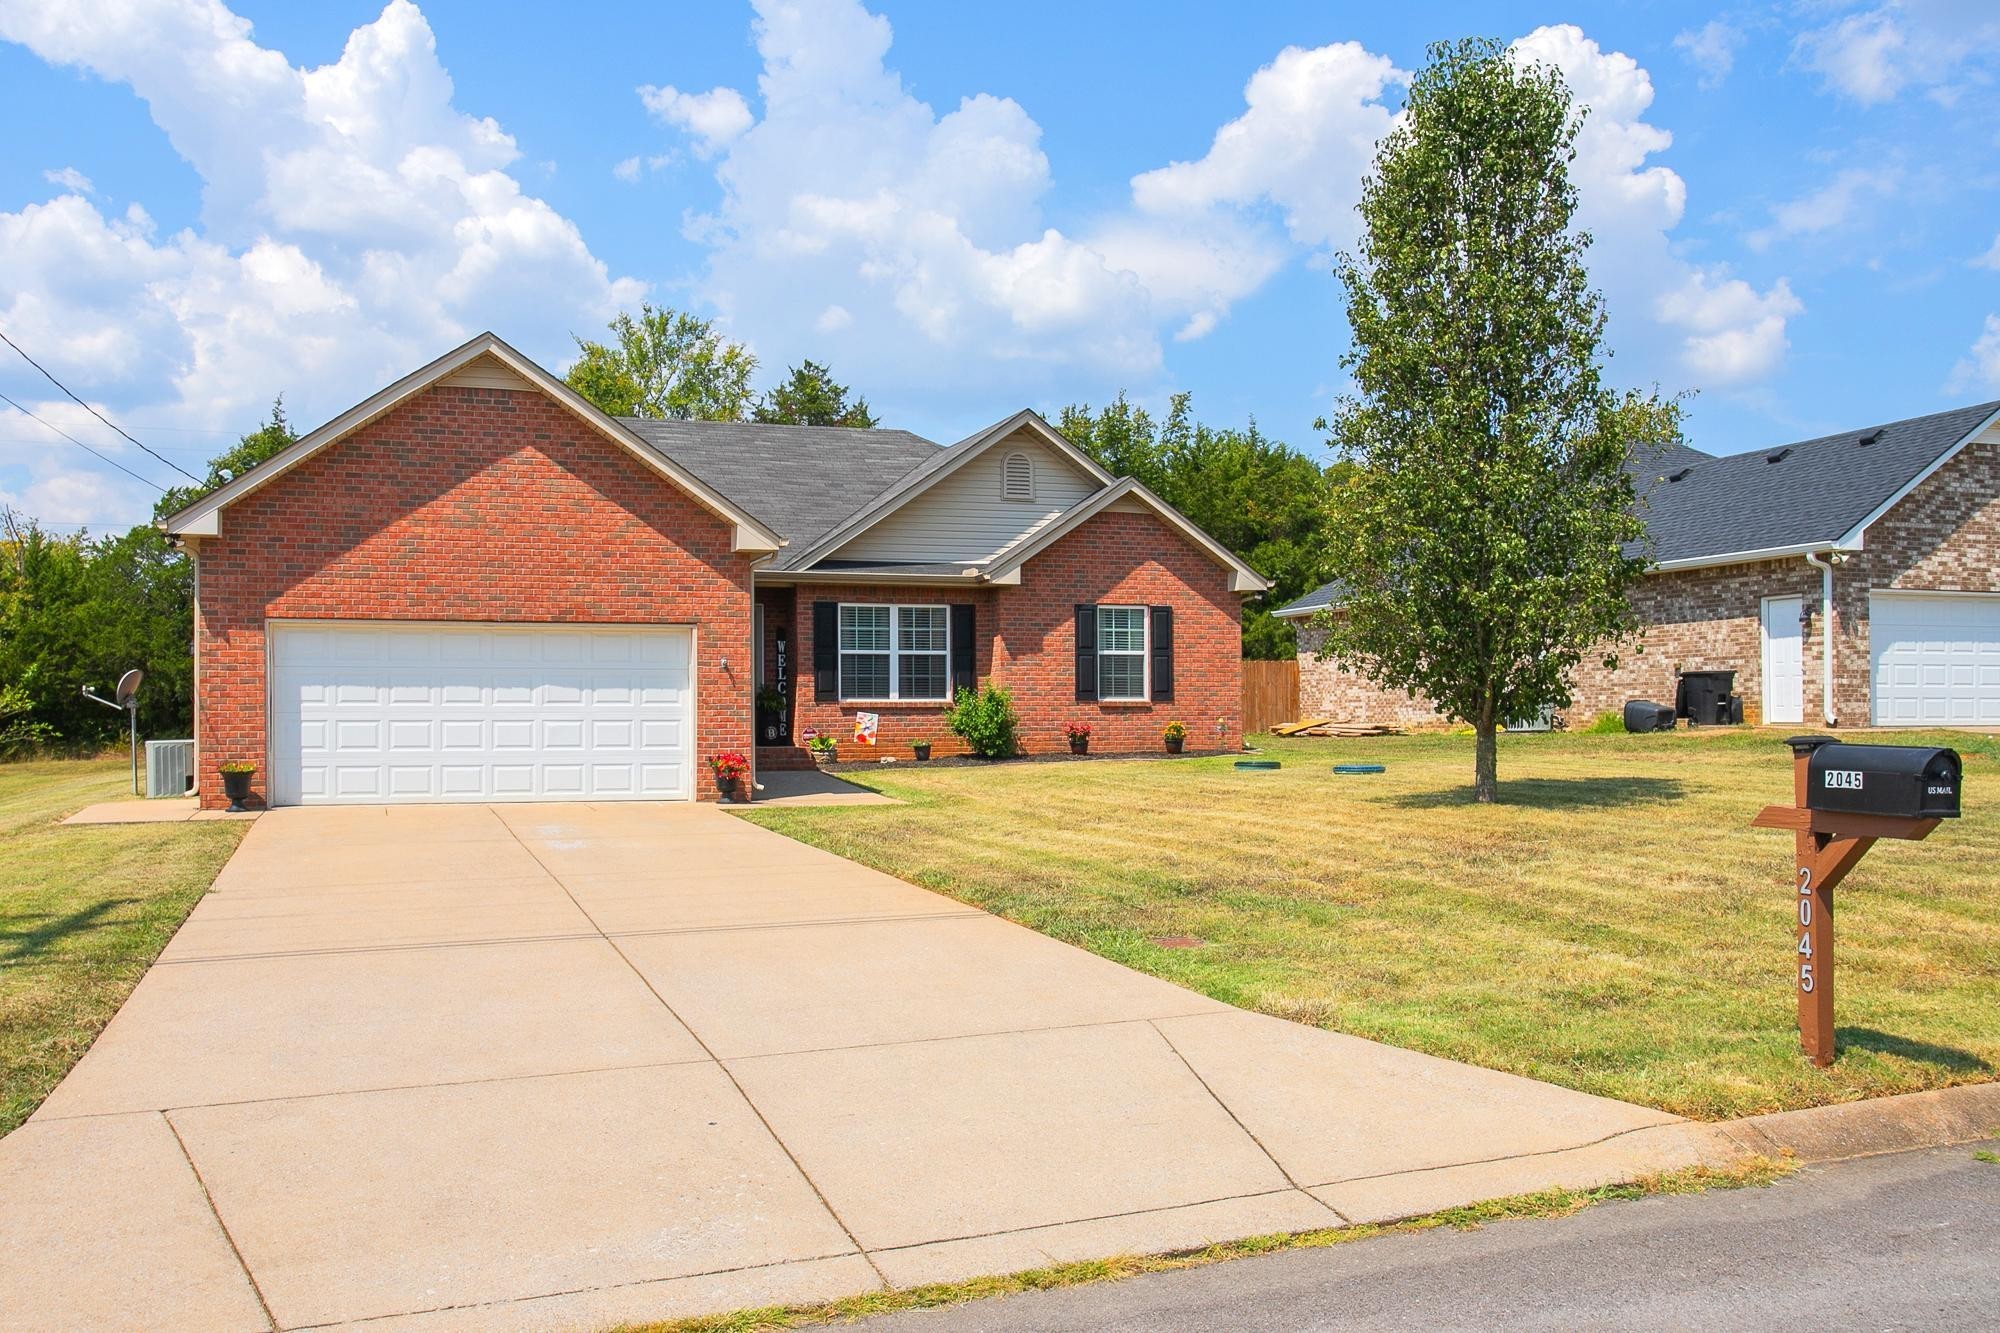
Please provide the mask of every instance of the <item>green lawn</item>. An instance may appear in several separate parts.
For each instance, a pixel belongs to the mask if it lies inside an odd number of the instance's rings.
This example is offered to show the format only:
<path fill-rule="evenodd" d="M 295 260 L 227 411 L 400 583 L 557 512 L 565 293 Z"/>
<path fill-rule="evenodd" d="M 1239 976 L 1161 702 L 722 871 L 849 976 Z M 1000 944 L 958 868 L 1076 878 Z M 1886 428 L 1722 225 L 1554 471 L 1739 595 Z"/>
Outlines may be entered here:
<path fill-rule="evenodd" d="M 0 765 L 0 1135 L 20 1125 L 70 1068 L 125 999 L 232 852 L 247 826 L 227 821 L 65 828 L 55 822 L 83 805 L 129 795 L 129 765 L 121 758 L 102 761 L 63 761 Z"/>
<path fill-rule="evenodd" d="M 1366 741 L 1260 740 L 1282 772 L 1239 775 L 1226 759 L 921 768 L 908 762 L 849 775 L 910 803 L 899 807 L 772 808 L 751 814 L 759 823 L 972 903 L 1126 964 L 1248 1008 L 1708 1119 L 1991 1079 L 2000 1051 L 2000 738 L 1955 734 L 1892 739 L 1955 745 L 1966 757 L 1968 813 L 1921 844 L 1881 842 L 1838 892 L 1838 1064 L 1820 1072 L 1801 1059 L 1796 1040 L 1790 835 L 1747 827 L 1760 806 L 1791 800 L 1791 758 L 1780 733 L 1711 731 L 1648 737 L 1516 736 L 1501 740 L 1502 805 L 1470 803 L 1471 739 L 1427 735 Z M 1334 777 L 1334 761 L 1385 762 L 1385 776 Z M 1155 940 L 1183 934 L 1207 941 L 1201 948 L 1163 949 Z"/>

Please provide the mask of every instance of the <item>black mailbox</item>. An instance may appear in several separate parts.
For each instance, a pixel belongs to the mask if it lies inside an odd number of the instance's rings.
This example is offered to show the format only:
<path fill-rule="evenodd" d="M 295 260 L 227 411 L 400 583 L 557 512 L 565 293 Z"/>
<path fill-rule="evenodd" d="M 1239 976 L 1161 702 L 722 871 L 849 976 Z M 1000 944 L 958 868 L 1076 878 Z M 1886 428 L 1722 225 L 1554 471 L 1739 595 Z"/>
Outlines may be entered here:
<path fill-rule="evenodd" d="M 1857 745 L 1834 742 L 1822 744 L 1811 750 L 1806 803 L 1809 809 L 1916 819 L 1956 818 L 1960 816 L 1961 757 L 1951 749 L 1905 746 Z"/>

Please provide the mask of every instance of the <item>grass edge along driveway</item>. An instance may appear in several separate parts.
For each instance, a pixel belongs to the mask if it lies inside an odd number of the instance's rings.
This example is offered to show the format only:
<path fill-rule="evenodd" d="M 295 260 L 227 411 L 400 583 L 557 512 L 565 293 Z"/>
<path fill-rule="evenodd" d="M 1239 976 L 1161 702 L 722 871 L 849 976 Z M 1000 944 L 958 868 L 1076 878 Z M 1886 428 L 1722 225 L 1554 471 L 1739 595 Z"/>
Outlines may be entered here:
<path fill-rule="evenodd" d="M 1499 806 L 1470 802 L 1471 739 L 1436 734 L 1354 741 L 1256 739 L 1282 772 L 1238 774 L 1228 758 L 927 768 L 905 761 L 847 775 L 908 803 L 903 806 L 753 809 L 757 823 L 966 901 L 1118 961 L 1246 1008 L 1709 1120 L 1987 1080 L 2000 1064 L 2000 737 L 1939 732 L 1870 737 L 1895 743 L 1951 744 L 1966 757 L 1967 813 L 1920 844 L 1880 842 L 1838 893 L 1837 1065 L 1816 1071 L 1799 1056 L 1791 985 L 1793 937 L 1789 837 L 1747 826 L 1762 805 L 1791 800 L 1791 759 L 1780 731 L 1711 730 L 1650 737 L 1554 735 L 1504 737 Z M 1389 772 L 1368 778 L 1332 775 L 1333 762 L 1383 762 Z M 1179 935 L 1204 941 L 1192 949 L 1161 945 Z"/>
<path fill-rule="evenodd" d="M 0 1136 L 26 1119 L 93 1042 L 212 882 L 248 826 L 231 820 L 63 827 L 57 821 L 85 805 L 129 795 L 129 765 L 121 759 L 0 764 Z"/>

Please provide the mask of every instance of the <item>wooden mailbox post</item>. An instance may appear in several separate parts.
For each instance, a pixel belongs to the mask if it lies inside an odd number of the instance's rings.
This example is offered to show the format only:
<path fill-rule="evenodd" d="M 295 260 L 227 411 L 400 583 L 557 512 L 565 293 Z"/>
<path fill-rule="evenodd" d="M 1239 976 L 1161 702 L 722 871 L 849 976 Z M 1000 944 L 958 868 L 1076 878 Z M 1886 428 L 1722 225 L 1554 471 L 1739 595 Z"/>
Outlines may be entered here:
<path fill-rule="evenodd" d="M 1815 1066 L 1830 1067 L 1835 1056 L 1833 925 L 1833 890 L 1879 838 L 1922 840 L 1945 818 L 1958 817 L 1962 760 L 1953 750 L 1918 747 L 1845 745 L 1828 736 L 1799 736 L 1787 741 L 1794 753 L 1795 804 L 1767 807 L 1754 818 L 1752 826 L 1790 830 L 1795 834 L 1798 1024 L 1803 1048 Z"/>

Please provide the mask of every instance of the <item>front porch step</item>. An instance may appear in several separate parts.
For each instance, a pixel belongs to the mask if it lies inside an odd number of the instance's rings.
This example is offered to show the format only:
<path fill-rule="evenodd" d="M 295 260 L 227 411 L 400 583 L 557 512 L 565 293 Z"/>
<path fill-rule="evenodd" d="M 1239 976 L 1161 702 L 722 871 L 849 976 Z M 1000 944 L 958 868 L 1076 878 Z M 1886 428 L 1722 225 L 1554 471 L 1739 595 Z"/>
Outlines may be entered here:
<path fill-rule="evenodd" d="M 758 772 L 771 772 L 811 770 L 816 767 L 809 752 L 802 747 L 791 745 L 758 745 L 756 749 L 756 763 Z"/>

